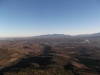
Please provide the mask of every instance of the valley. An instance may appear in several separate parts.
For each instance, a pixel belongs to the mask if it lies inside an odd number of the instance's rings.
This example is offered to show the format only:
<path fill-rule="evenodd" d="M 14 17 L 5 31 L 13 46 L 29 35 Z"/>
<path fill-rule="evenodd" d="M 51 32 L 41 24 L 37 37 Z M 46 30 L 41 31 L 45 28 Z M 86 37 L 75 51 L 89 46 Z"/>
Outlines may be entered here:
<path fill-rule="evenodd" d="M 42 39 L 36 38 L 38 39 L 34 38 L 36 39 L 20 40 L 22 39 L 4 41 L 0 41 L 0 69 L 1 69 L 0 73 L 1 73 L 0 75 L 100 75 L 100 50 L 99 41 L 94 41 L 96 40 L 94 39 L 99 40 L 99 38 L 88 38 L 90 42 L 89 43 L 85 42 L 86 43 L 80 43 L 82 42 L 86 39 L 84 38 L 64 38 L 55 38 L 51 39 L 49 38 L 45 39 L 41 38 Z"/>

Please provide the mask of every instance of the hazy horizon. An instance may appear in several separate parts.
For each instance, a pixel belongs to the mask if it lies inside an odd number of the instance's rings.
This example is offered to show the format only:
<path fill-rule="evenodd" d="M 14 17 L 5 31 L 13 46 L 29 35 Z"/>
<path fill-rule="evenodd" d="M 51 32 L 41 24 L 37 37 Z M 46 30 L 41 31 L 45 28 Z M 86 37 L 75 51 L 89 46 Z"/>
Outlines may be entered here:
<path fill-rule="evenodd" d="M 62 34 L 56 33 L 52 34 L 54 33 L 50 34 L 42 34 L 38 35 L 26 36 L 11 36 L 9 37 L 10 36 L 6 37 L 0 37 L 0 39 L 13 38 L 29 38 L 37 36 L 48 35 L 52 35 L 56 34 L 61 35 L 66 35 L 75 36 L 88 35 L 99 33 L 100 33 L 100 32 L 95 32 L 97 33 L 93 33 L 83 34 L 78 34 L 74 35 L 68 34 Z"/>
<path fill-rule="evenodd" d="M 59 34 L 72 35 L 87 34 L 91 34 L 100 32 L 100 1 L 98 0 L 23 0 L 1 0 L 0 3 L 0 38 L 5 37 L 28 37 L 41 35 L 50 34 Z"/>

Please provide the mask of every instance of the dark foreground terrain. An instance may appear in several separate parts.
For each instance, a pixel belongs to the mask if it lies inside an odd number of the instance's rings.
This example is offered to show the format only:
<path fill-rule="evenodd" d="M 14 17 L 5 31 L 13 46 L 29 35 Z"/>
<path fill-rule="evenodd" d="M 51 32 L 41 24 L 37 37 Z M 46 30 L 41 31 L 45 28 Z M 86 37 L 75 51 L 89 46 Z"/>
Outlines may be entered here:
<path fill-rule="evenodd" d="M 45 38 L 32 39 L 32 37 L 29 41 L 29 39 L 23 40 L 19 39 L 9 40 L 4 40 L 0 41 L 0 75 L 100 75 L 100 38 L 68 38 L 70 39 L 66 38 L 49 38 L 43 39 Z"/>

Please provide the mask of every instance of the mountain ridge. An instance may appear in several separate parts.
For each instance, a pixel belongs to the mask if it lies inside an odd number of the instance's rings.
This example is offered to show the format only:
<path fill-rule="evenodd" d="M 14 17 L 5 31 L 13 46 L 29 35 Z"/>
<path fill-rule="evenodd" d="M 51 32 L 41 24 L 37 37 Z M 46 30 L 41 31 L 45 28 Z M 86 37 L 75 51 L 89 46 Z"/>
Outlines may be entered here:
<path fill-rule="evenodd" d="M 48 34 L 44 35 L 34 36 L 34 38 L 65 38 L 78 37 L 100 37 L 100 33 L 95 33 L 91 34 L 86 34 L 74 35 L 75 36 L 70 35 L 60 34 Z"/>

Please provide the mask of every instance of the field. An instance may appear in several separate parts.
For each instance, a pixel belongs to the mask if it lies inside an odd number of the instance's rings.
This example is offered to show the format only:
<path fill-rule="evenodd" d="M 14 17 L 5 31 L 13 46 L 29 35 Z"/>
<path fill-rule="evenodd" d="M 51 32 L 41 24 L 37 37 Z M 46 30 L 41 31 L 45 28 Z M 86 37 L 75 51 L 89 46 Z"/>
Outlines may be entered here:
<path fill-rule="evenodd" d="M 63 38 L 45 38 L 47 39 L 41 38 L 32 38 L 30 39 L 26 39 L 2 40 L 0 42 L 0 75 L 100 75 L 100 38 Z M 88 39 L 88 43 L 87 41 Z"/>

